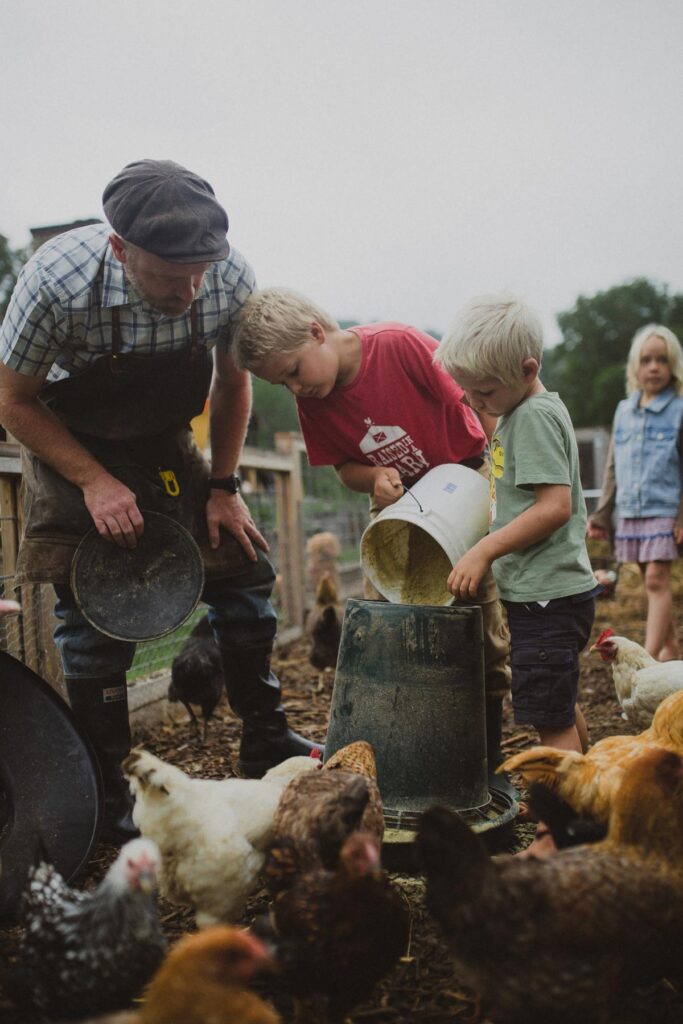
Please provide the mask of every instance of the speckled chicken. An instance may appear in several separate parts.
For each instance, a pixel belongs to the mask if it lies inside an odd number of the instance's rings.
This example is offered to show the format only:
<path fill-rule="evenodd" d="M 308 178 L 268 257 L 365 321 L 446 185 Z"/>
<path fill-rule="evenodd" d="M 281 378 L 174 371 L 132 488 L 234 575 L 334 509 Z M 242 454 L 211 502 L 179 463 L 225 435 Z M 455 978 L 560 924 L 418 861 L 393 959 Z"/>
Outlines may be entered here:
<path fill-rule="evenodd" d="M 604 738 L 591 747 L 585 755 L 544 746 L 536 746 L 512 756 L 500 766 L 499 771 L 520 771 L 527 785 L 534 781 L 540 782 L 567 802 L 577 814 L 589 816 L 602 823 L 608 822 L 612 798 L 623 777 L 625 767 L 646 750 L 662 748 L 683 754 L 683 691 L 678 691 L 665 699 L 656 710 L 651 727 L 636 736 L 617 735 Z"/>
<path fill-rule="evenodd" d="M 679 983 L 683 974 L 679 952 L 683 938 L 683 888 L 679 879 L 644 863 L 589 847 L 565 850 L 545 860 L 502 857 L 492 862 L 480 838 L 451 810 L 436 806 L 421 816 L 416 849 L 427 878 L 426 904 L 449 942 L 459 980 L 475 991 L 486 1018 L 499 1024 L 603 1024 L 622 998 L 635 988 L 664 977 Z"/>
<path fill-rule="evenodd" d="M 309 656 L 310 663 L 321 671 L 336 666 L 340 643 L 344 611 L 338 599 L 337 587 L 331 573 L 327 572 L 321 576 L 316 589 L 315 604 L 308 613 L 305 623 L 305 633 L 310 639 L 311 646 Z"/>
<path fill-rule="evenodd" d="M 10 973 L 10 994 L 18 1003 L 35 1009 L 53 1019 L 77 1019 L 89 1014 L 102 1013 L 126 1007 L 141 991 L 161 962 L 166 946 L 158 916 L 155 891 L 160 857 L 155 843 L 141 837 L 125 845 L 98 888 L 93 891 L 78 891 L 69 887 L 53 866 L 44 862 L 31 869 L 23 901 L 22 916 L 24 927 L 20 965 L 14 977 Z"/>
<path fill-rule="evenodd" d="M 303 1000 L 314 1021 L 343 1018 L 353 1006 L 369 997 L 376 984 L 407 950 L 409 915 L 404 899 L 392 887 L 380 864 L 380 844 L 375 836 L 355 831 L 344 842 L 335 871 L 320 869 L 298 873 L 294 885 L 275 898 L 271 913 L 277 959 L 281 963 L 286 983 L 296 997 Z M 259 927 L 267 930 L 268 922 L 262 920 Z"/>
<path fill-rule="evenodd" d="M 267 848 L 273 837 L 273 819 L 282 792 L 287 783 L 300 772 L 319 769 L 320 762 L 310 757 L 293 757 L 272 768 L 260 780 L 233 778 L 221 780 L 192 778 L 176 767 L 139 748 L 128 756 L 122 766 L 135 798 L 133 820 L 143 834 L 155 839 L 161 851 L 160 893 L 171 902 L 193 906 L 199 928 L 238 919 L 244 909 L 248 896 L 256 888 Z"/>
<path fill-rule="evenodd" d="M 263 999 L 246 987 L 257 973 L 272 969 L 272 961 L 262 942 L 251 932 L 224 925 L 210 928 L 198 933 L 187 935 L 175 944 L 151 982 L 139 1011 L 88 1021 L 83 1024 L 280 1024 L 281 1017 Z"/>
<path fill-rule="evenodd" d="M 169 702 L 182 702 L 199 737 L 199 726 L 192 704 L 200 706 L 204 723 L 203 742 L 206 741 L 209 721 L 222 695 L 224 684 L 224 678 L 221 654 L 207 616 L 203 616 L 192 630 L 171 665 L 171 680 L 168 691 Z"/>
<path fill-rule="evenodd" d="M 381 842 L 384 829 L 382 800 L 376 781 L 376 765 L 372 746 L 364 741 L 357 741 L 338 750 L 319 772 L 302 774 L 291 780 L 283 791 L 274 818 L 273 829 L 275 840 L 283 840 L 267 856 L 263 880 L 272 893 L 290 886 L 296 874 L 293 868 L 291 848 L 296 847 L 296 871 L 308 871 L 320 867 L 332 869 L 336 866 L 342 845 L 352 831 L 359 830 L 372 834 Z"/>

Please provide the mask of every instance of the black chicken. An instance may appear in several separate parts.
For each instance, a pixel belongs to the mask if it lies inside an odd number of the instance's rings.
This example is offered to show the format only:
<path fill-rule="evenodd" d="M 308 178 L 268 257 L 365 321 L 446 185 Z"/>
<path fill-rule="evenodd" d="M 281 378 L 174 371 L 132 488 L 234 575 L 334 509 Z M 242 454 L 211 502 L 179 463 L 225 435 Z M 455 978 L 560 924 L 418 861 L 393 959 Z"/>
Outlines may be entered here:
<path fill-rule="evenodd" d="M 156 904 L 156 885 L 160 856 L 155 843 L 148 839 L 140 838 L 127 843 L 97 889 L 93 891 L 78 891 L 70 888 L 52 865 L 42 862 L 30 870 L 27 888 L 23 900 L 23 930 L 21 963 L 15 968 L 9 968 L 3 979 L 8 994 L 19 1005 L 55 1020 L 79 1019 L 124 1008 L 138 996 L 163 959 L 166 947 Z"/>
<path fill-rule="evenodd" d="M 543 824 L 551 835 L 557 850 L 574 846 L 601 841 L 607 834 L 607 826 L 592 819 L 579 815 L 557 794 L 540 782 L 534 782 L 528 787 L 527 802 L 532 817 Z"/>
<path fill-rule="evenodd" d="M 224 684 L 224 678 L 221 654 L 206 614 L 195 626 L 185 641 L 181 649 L 172 662 L 168 698 L 170 702 L 180 702 L 185 706 L 199 738 L 199 725 L 191 704 L 200 705 L 204 723 L 203 742 L 206 741 L 209 721 L 220 699 Z"/>

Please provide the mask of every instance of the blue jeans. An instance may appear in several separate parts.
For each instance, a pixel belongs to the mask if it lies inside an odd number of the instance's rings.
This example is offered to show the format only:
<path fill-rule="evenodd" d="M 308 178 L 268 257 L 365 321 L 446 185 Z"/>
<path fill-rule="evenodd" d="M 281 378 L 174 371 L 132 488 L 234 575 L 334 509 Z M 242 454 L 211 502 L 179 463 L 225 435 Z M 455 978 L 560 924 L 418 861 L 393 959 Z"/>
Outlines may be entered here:
<path fill-rule="evenodd" d="M 270 599 L 275 578 L 275 572 L 268 558 L 257 549 L 258 561 L 249 565 L 244 571 L 228 578 L 207 582 L 201 598 L 208 606 L 209 619 L 222 646 L 271 648 L 276 632 L 277 620 Z M 55 614 L 59 621 L 54 634 L 55 642 L 60 654 L 65 677 L 100 678 L 126 671 L 131 667 L 137 644 L 108 637 L 90 624 L 80 612 L 70 587 L 66 585 L 54 585 L 57 598 Z"/>

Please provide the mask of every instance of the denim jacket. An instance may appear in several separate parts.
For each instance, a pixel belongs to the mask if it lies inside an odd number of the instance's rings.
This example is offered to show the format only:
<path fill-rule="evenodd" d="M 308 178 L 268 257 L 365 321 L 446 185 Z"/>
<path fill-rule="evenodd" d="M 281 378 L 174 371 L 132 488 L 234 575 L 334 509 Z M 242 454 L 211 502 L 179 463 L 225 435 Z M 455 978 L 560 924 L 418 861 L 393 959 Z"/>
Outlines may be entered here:
<path fill-rule="evenodd" d="M 639 408 L 640 392 L 636 392 L 620 402 L 615 413 L 613 437 L 616 480 L 616 501 L 617 515 L 621 518 L 640 518 L 660 516 L 678 516 L 682 486 L 681 459 L 679 440 L 683 419 L 683 396 L 677 396 L 673 388 L 668 388 L 643 408 Z"/>

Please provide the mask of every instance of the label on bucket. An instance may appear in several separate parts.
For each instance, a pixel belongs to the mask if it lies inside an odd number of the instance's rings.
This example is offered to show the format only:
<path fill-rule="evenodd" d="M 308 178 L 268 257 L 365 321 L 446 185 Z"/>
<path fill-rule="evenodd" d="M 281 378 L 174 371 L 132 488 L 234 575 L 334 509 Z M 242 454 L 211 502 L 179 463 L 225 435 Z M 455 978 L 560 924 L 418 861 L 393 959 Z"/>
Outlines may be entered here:
<path fill-rule="evenodd" d="M 455 492 L 458 488 L 457 484 L 451 482 L 445 485 L 442 489 L 445 493 L 451 494 Z"/>

